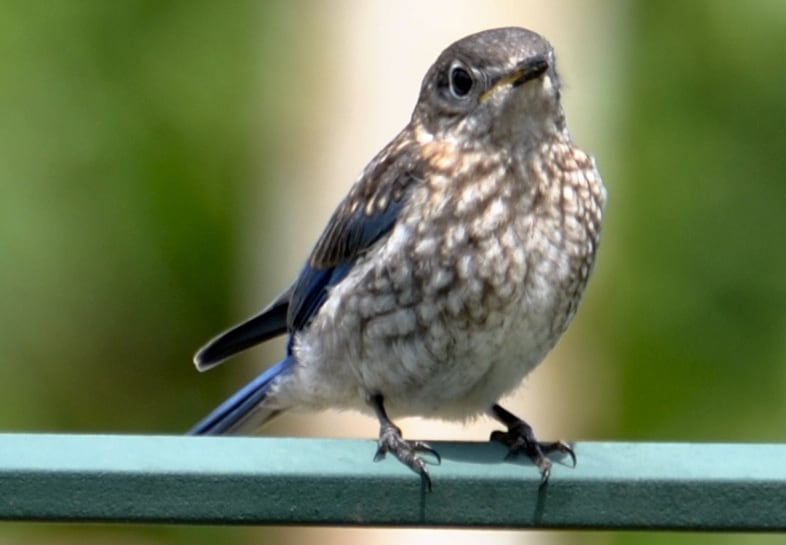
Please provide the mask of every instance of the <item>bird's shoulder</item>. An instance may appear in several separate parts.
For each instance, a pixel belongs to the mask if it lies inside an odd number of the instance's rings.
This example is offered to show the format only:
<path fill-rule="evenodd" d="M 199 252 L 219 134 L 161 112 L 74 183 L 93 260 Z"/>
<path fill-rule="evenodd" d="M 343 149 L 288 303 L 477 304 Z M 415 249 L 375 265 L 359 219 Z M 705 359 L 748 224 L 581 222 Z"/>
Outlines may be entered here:
<path fill-rule="evenodd" d="M 357 260 L 394 227 L 401 211 L 413 189 L 422 179 L 423 165 L 417 143 L 412 139 L 409 131 L 405 129 L 381 151 L 372 160 L 335 210 L 302 269 L 292 291 L 288 314 L 289 331 L 297 331 L 305 327 L 313 318 L 327 299 L 330 289 L 344 279 L 349 273 Z"/>
<path fill-rule="evenodd" d="M 376 155 L 363 171 L 346 196 L 336 208 L 310 256 L 309 265 L 317 269 L 337 266 L 349 260 L 355 259 L 392 228 L 412 189 L 423 179 L 425 172 L 423 158 L 417 142 L 411 137 L 411 131 L 405 129 Z"/>

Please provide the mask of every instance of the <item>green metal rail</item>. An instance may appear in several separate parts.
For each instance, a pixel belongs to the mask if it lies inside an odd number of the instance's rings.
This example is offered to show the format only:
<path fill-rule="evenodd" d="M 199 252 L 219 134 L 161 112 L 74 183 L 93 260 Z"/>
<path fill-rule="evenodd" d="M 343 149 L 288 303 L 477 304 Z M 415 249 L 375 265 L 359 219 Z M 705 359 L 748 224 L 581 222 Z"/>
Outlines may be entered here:
<path fill-rule="evenodd" d="M 576 443 L 578 464 L 575 468 L 555 463 L 549 484 L 540 489 L 538 471 L 527 460 L 505 460 L 505 447 L 488 443 L 432 443 L 442 456 L 442 465 L 432 466 L 433 492 L 426 492 L 419 477 L 393 459 L 372 463 L 376 442 L 363 440 L 271 438 L 202 438 L 163 436 L 0 434 L 0 520 L 109 521 L 205 524 L 293 524 L 548 528 L 658 529 L 786 531 L 786 445 L 754 444 L 614 443 Z"/>

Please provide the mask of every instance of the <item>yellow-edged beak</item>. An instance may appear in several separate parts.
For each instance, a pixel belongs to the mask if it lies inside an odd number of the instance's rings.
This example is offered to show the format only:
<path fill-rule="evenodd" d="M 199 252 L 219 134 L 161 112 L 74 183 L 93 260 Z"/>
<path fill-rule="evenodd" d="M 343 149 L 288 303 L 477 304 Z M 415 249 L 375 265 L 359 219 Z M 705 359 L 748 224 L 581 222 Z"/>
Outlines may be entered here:
<path fill-rule="evenodd" d="M 498 90 L 508 86 L 516 87 L 541 76 L 548 70 L 548 63 L 543 57 L 536 57 L 523 63 L 515 70 L 510 74 L 503 76 L 496 81 L 485 91 L 480 96 L 479 103 L 482 103 Z"/>

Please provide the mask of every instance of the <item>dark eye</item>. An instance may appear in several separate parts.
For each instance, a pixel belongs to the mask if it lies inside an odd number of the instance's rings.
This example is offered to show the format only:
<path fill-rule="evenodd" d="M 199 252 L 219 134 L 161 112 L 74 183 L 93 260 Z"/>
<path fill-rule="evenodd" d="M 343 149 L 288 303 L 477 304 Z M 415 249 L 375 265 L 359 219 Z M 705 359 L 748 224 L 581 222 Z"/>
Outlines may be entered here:
<path fill-rule="evenodd" d="M 458 66 L 452 68 L 450 72 L 450 88 L 453 95 L 458 98 L 466 97 L 472 89 L 474 83 L 471 75 L 465 68 Z"/>

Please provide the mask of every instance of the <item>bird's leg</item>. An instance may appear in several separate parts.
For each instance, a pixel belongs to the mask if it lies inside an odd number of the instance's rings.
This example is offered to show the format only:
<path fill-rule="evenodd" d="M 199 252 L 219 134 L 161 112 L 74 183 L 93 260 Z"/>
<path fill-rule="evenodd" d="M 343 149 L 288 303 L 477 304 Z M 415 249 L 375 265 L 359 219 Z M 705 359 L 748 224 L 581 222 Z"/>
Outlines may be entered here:
<path fill-rule="evenodd" d="M 514 456 L 523 453 L 527 455 L 539 469 L 541 474 L 541 486 L 545 485 L 549 479 L 552 462 L 547 457 L 548 453 L 559 452 L 567 454 L 571 457 L 574 468 L 576 464 L 575 452 L 565 441 L 547 442 L 538 442 L 531 426 L 496 403 L 491 409 L 489 414 L 508 427 L 507 431 L 496 430 L 491 433 L 490 440 L 502 442 L 509 447 L 509 456 Z"/>
<path fill-rule="evenodd" d="M 381 461 L 389 451 L 402 463 L 420 475 L 427 488 L 431 492 L 431 480 L 426 467 L 426 463 L 417 453 L 423 453 L 430 454 L 436 458 L 438 464 L 441 460 L 439 454 L 426 443 L 419 441 L 407 441 L 402 438 L 401 430 L 389 420 L 383 405 L 383 396 L 378 394 L 369 397 L 368 402 L 374 410 L 379 421 L 380 427 L 378 446 L 374 461 Z"/>

